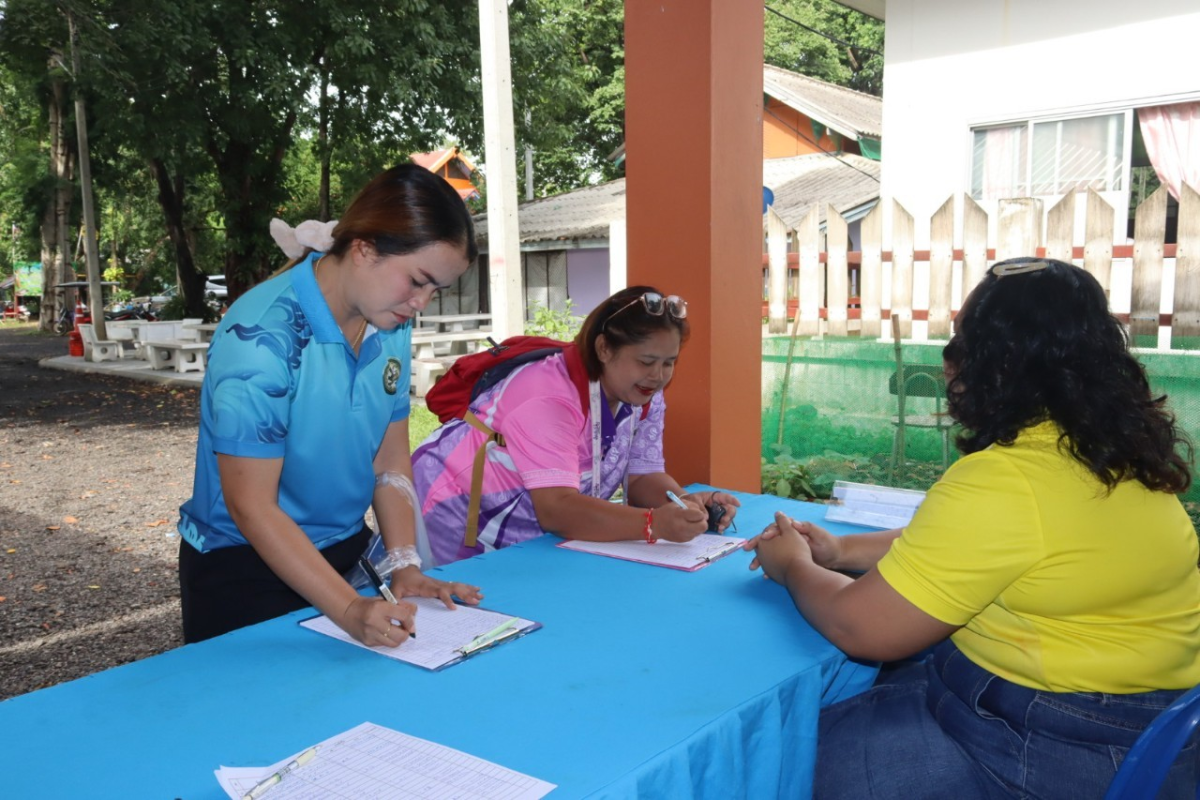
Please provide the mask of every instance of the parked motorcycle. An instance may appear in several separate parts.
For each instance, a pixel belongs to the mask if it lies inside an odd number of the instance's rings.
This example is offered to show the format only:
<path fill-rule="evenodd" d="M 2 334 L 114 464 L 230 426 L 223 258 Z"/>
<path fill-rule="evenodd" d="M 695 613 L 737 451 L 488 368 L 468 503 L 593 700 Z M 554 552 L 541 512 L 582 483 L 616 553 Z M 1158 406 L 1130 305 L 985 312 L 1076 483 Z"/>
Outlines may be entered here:
<path fill-rule="evenodd" d="M 129 305 L 120 309 L 107 311 L 105 313 L 105 319 L 109 321 L 126 321 L 135 320 L 156 321 L 157 317 L 152 311 L 137 305 Z"/>

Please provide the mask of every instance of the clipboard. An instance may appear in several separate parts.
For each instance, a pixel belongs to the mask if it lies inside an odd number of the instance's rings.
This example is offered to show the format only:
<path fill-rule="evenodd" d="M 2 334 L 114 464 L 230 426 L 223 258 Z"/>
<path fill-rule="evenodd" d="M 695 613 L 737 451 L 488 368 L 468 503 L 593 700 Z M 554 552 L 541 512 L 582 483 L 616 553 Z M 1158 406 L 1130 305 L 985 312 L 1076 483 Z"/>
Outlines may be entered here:
<path fill-rule="evenodd" d="M 299 621 L 300 626 L 380 655 L 424 669 L 436 672 L 467 660 L 507 642 L 520 638 L 543 627 L 542 623 L 474 606 L 460 605 L 450 611 L 439 599 L 411 597 L 403 600 L 418 605 L 417 636 L 394 648 L 368 646 L 357 641 L 326 617 L 318 615 Z"/>
<path fill-rule="evenodd" d="M 682 543 L 659 540 L 653 544 L 640 540 L 631 540 L 612 542 L 596 542 L 576 540 L 567 540 L 557 544 L 560 548 L 688 572 L 695 572 L 740 549 L 747 539 L 716 534 L 705 533 L 688 542 Z"/>

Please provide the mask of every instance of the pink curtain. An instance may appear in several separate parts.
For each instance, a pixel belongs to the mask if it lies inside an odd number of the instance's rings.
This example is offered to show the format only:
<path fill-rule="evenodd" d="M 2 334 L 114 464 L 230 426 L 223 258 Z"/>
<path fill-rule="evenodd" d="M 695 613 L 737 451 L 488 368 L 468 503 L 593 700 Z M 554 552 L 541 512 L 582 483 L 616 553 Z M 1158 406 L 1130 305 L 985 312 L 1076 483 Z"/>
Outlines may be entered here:
<path fill-rule="evenodd" d="M 1177 200 L 1180 196 L 1182 183 L 1187 183 L 1195 190 L 1200 191 L 1200 102 L 1186 103 L 1137 109 L 1137 113 L 1148 156 L 1161 182 Z"/>

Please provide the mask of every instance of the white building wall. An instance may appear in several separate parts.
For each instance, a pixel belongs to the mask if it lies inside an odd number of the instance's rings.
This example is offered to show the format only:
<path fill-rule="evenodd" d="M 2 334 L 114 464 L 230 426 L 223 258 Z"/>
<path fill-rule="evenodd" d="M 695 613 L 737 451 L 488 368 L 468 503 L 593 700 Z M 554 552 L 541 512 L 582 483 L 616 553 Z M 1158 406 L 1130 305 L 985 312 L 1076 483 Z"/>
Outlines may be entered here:
<path fill-rule="evenodd" d="M 1200 99 L 1200 0 L 887 0 L 883 119 L 884 137 L 882 196 L 899 200 L 917 218 L 916 247 L 928 246 L 928 219 L 952 193 L 961 219 L 961 195 L 969 190 L 972 127 L 1005 121 L 1057 117 Z M 885 201 L 885 230 L 890 241 L 891 203 Z"/>

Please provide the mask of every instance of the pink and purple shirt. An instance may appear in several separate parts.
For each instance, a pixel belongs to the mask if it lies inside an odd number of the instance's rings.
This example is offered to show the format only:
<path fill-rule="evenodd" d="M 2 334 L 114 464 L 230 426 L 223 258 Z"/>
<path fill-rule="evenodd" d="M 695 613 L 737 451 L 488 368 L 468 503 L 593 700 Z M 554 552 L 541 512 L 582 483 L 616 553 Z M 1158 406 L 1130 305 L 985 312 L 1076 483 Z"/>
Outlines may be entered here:
<path fill-rule="evenodd" d="M 605 399 L 598 404 L 603 416 L 599 481 L 593 481 L 593 434 L 588 411 L 580 407 L 580 395 L 571 380 L 562 355 L 555 355 L 519 367 L 507 378 L 472 402 L 471 408 L 480 420 L 504 437 L 506 446 L 490 445 L 485 465 L 477 545 L 473 549 L 463 546 L 474 456 L 487 437 L 461 420 L 454 420 L 435 431 L 413 454 L 414 479 L 435 563 L 442 564 L 539 536 L 545 533 L 535 514 L 529 489 L 567 487 L 608 500 L 630 475 L 664 472 L 663 441 L 665 402 L 660 392 L 652 397 L 648 414 L 624 404 L 611 416 Z"/>

